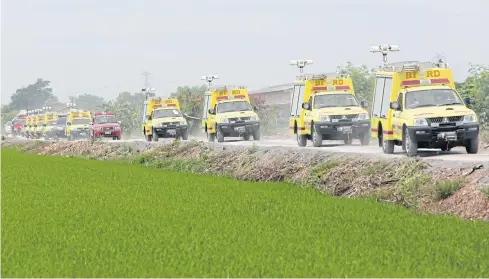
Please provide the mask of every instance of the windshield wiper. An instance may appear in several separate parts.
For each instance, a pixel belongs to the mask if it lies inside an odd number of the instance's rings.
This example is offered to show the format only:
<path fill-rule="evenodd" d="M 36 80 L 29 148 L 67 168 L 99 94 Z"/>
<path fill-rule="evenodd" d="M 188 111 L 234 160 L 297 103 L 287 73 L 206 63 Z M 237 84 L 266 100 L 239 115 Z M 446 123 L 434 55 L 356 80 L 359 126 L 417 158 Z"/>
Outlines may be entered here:
<path fill-rule="evenodd" d="M 452 102 L 454 103 L 449 103 L 440 105 L 438 106 L 443 106 L 456 105 L 460 105 L 463 103 L 457 102 Z"/>

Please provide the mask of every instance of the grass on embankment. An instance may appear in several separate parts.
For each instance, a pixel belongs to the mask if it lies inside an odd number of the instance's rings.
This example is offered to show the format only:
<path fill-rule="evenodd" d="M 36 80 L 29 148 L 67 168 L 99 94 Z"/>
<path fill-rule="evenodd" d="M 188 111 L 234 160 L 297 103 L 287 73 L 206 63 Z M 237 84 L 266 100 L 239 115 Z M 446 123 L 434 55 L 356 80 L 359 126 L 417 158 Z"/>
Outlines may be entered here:
<path fill-rule="evenodd" d="M 312 189 L 303 189 L 284 183 L 254 183 L 214 177 L 172 172 L 120 163 L 23 154 L 2 148 L 2 277 L 285 277 L 489 277 L 489 225 L 481 222 L 464 222 L 452 217 L 418 216 L 400 207 L 364 200 L 342 199 L 323 195 Z"/>

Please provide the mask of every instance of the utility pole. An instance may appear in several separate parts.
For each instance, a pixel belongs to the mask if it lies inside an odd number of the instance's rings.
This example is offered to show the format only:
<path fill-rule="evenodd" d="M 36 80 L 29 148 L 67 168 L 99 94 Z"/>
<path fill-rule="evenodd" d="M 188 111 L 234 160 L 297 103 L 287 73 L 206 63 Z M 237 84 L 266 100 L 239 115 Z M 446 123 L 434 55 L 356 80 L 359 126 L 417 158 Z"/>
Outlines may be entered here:
<path fill-rule="evenodd" d="M 148 72 L 146 71 L 141 74 L 143 75 L 145 79 L 145 83 L 144 88 L 149 88 L 149 76 L 152 75 Z"/>

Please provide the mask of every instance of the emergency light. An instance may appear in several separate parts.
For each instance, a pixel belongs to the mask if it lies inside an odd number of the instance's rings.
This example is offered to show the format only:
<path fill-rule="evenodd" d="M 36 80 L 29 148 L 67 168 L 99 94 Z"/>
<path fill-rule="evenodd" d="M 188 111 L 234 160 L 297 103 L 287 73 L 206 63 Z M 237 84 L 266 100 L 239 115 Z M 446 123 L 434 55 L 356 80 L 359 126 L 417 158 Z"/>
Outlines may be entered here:
<path fill-rule="evenodd" d="M 106 115 L 113 115 L 113 113 L 111 112 L 98 112 L 93 116 Z"/>
<path fill-rule="evenodd" d="M 349 90 L 350 88 L 350 86 L 346 85 L 344 86 L 329 86 L 313 87 L 312 90 L 315 91 L 334 91 L 345 90 Z"/>

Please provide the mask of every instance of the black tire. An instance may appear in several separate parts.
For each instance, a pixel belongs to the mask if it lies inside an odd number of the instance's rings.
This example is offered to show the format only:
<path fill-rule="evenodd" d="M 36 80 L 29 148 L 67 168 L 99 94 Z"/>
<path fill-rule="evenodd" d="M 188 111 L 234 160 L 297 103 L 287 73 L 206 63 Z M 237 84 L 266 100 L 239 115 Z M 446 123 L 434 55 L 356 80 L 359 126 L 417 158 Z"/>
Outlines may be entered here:
<path fill-rule="evenodd" d="M 187 129 L 181 132 L 181 136 L 182 140 L 188 140 L 189 132 L 189 130 Z"/>
<path fill-rule="evenodd" d="M 465 140 L 465 144 L 466 152 L 469 154 L 477 154 L 478 152 L 479 147 L 479 143 L 478 136 L 477 137 L 470 139 Z"/>
<path fill-rule="evenodd" d="M 152 137 L 152 141 L 156 141 L 154 142 L 158 141 L 159 137 L 159 135 L 155 132 L 157 131 L 153 130 Z"/>
<path fill-rule="evenodd" d="M 395 144 L 393 140 L 384 140 L 382 137 L 382 148 L 384 153 L 387 154 L 393 154 L 394 152 L 394 150 Z"/>
<path fill-rule="evenodd" d="M 144 134 L 146 141 L 150 142 L 152 139 L 152 137 L 150 135 Z"/>
<path fill-rule="evenodd" d="M 245 133 L 243 136 L 243 139 L 246 141 L 250 140 L 251 135 L 249 133 Z"/>
<path fill-rule="evenodd" d="M 321 147 L 323 139 L 322 134 L 319 133 L 316 129 L 314 125 L 313 124 L 311 128 L 312 138 L 313 146 L 316 147 Z"/>
<path fill-rule="evenodd" d="M 216 129 L 216 137 L 218 142 L 224 142 L 224 134 L 220 131 L 218 127 L 216 125 L 215 131 Z"/>
<path fill-rule="evenodd" d="M 305 147 L 307 144 L 307 135 L 301 135 L 297 134 L 297 138 L 298 146 L 301 147 Z"/>
<path fill-rule="evenodd" d="M 343 140 L 345 145 L 351 145 L 352 143 L 352 141 L 353 139 L 351 134 L 345 134 Z"/>
<path fill-rule="evenodd" d="M 259 141 L 260 139 L 260 130 L 259 128 L 253 131 L 253 140 L 255 141 Z"/>
<path fill-rule="evenodd" d="M 412 140 L 406 128 L 403 131 L 403 138 L 405 142 L 404 144 L 405 146 L 406 155 L 409 157 L 413 157 L 417 155 L 418 144 L 416 141 Z"/>
<path fill-rule="evenodd" d="M 446 146 L 441 147 L 441 151 L 447 152 L 445 151 L 451 151 L 451 147 L 448 147 L 448 145 L 444 145 Z"/>
<path fill-rule="evenodd" d="M 368 146 L 370 144 L 370 140 L 371 136 L 369 132 L 364 132 L 366 133 L 360 134 L 360 141 L 362 146 Z"/>

